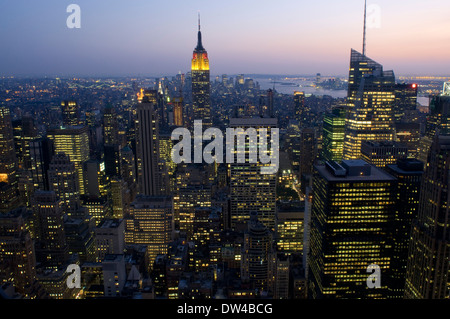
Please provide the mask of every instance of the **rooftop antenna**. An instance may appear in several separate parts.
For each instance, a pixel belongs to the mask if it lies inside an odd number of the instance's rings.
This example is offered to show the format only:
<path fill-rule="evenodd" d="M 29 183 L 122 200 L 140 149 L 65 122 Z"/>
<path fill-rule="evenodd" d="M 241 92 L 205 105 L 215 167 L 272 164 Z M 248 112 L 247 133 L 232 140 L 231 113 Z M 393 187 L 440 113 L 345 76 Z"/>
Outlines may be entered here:
<path fill-rule="evenodd" d="M 198 11 L 198 31 L 200 31 L 200 11 Z"/>
<path fill-rule="evenodd" d="M 365 0 L 364 9 L 364 21 L 363 38 L 363 46 L 362 53 L 364 57 L 366 54 L 366 8 L 367 0 Z"/>

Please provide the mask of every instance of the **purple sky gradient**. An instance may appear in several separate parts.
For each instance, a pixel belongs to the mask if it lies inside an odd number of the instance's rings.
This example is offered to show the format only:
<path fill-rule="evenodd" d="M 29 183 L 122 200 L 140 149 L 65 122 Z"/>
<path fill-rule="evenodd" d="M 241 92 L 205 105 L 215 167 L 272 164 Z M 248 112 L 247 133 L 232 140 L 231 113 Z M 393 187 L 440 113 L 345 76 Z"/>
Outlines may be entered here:
<path fill-rule="evenodd" d="M 294 0 L 229 0 L 225 1 L 207 0 L 152 1 L 146 0 L 1 0 L 0 5 L 0 76 L 21 75 L 77 76 L 142 75 L 167 75 L 189 71 L 192 52 L 196 44 L 197 12 L 201 11 L 203 43 L 209 54 L 212 74 L 258 73 L 263 74 L 300 74 L 347 75 L 351 47 L 361 51 L 364 0 L 318 0 L 314 1 Z M 380 9 L 380 28 L 367 28 L 367 55 L 399 75 L 450 75 L 450 0 L 368 0 L 368 5 L 377 5 Z M 71 2 L 81 6 L 81 29 L 68 29 L 66 8 Z"/>

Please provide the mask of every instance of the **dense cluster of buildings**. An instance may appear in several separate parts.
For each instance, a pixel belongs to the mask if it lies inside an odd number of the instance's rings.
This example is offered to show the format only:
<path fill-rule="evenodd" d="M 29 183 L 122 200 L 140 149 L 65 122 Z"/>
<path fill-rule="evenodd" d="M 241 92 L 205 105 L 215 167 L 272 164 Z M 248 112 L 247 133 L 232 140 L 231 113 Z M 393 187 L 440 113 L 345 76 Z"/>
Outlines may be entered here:
<path fill-rule="evenodd" d="M 260 90 L 258 83 L 239 74 L 234 80 L 225 75 L 210 82 L 209 58 L 199 29 L 190 74 L 156 80 L 151 87 L 139 87 L 135 81 L 127 88 L 123 104 L 104 103 L 97 113 L 73 99 L 63 100 L 58 108 L 35 118 L 25 111 L 18 114 L 0 105 L 0 294 L 8 298 L 147 298 L 151 299 L 252 298 L 299 299 L 312 298 L 449 298 L 449 275 L 450 241 L 449 237 L 450 89 L 446 84 L 441 93 L 432 97 L 426 119 L 417 109 L 418 84 L 396 83 L 395 75 L 362 53 L 351 51 L 347 99 L 309 96 L 299 91 L 286 97 L 273 90 Z M 180 126 L 191 130 L 197 119 L 203 120 L 203 128 L 280 128 L 281 134 L 279 171 L 274 174 L 261 174 L 261 163 L 173 163 L 171 131 Z M 380 286 L 374 288 L 367 284 L 371 264 L 379 267 Z M 80 286 L 69 285 L 67 281 L 74 265 L 80 268 Z M 246 156 L 253 145 L 245 141 Z"/>

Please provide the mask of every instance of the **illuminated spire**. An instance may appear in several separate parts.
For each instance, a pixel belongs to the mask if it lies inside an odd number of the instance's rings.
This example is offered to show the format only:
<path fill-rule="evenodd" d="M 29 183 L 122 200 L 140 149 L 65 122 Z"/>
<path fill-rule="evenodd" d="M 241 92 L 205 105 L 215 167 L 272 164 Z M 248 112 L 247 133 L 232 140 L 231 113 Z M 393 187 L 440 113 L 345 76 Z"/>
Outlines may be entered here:
<path fill-rule="evenodd" d="M 364 21 L 363 38 L 363 46 L 362 53 L 364 57 L 366 54 L 366 6 L 367 0 L 365 0 L 364 11 Z"/>
<path fill-rule="evenodd" d="M 196 46 L 195 51 L 200 52 L 205 50 L 202 45 L 202 40 L 200 28 L 200 12 L 198 12 L 198 39 L 197 48 Z"/>

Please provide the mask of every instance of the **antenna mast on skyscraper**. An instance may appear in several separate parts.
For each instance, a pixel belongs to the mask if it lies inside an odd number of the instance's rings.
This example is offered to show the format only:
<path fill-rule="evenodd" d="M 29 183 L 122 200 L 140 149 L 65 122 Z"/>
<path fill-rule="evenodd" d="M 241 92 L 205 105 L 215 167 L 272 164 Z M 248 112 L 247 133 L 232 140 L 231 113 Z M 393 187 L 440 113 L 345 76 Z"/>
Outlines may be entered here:
<path fill-rule="evenodd" d="M 200 11 L 198 11 L 198 31 L 200 31 Z"/>
<path fill-rule="evenodd" d="M 364 21 L 363 38 L 363 46 L 362 53 L 364 57 L 366 54 L 366 6 L 367 0 L 365 0 L 364 11 Z"/>

